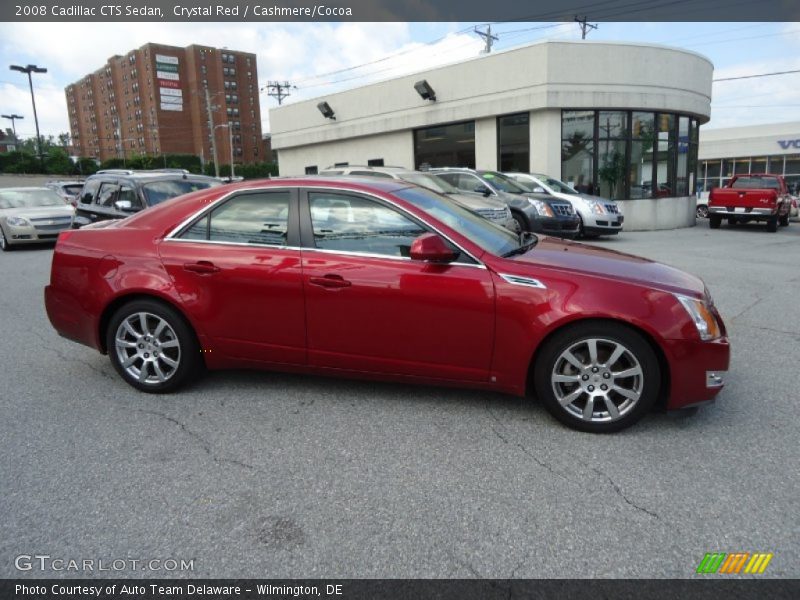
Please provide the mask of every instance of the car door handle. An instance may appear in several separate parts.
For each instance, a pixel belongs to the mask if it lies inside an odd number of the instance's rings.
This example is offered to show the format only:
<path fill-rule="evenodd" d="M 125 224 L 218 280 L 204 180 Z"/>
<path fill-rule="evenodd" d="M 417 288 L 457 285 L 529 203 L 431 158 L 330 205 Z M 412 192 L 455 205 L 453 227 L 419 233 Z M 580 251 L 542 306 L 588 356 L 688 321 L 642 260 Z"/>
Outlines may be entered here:
<path fill-rule="evenodd" d="M 220 271 L 220 268 L 215 265 L 209 261 L 200 261 L 193 263 L 185 263 L 183 266 L 184 270 L 200 274 L 211 274 Z"/>
<path fill-rule="evenodd" d="M 322 277 L 310 277 L 309 282 L 313 285 L 329 288 L 342 288 L 351 286 L 351 282 L 346 280 L 339 275 L 329 274 Z"/>

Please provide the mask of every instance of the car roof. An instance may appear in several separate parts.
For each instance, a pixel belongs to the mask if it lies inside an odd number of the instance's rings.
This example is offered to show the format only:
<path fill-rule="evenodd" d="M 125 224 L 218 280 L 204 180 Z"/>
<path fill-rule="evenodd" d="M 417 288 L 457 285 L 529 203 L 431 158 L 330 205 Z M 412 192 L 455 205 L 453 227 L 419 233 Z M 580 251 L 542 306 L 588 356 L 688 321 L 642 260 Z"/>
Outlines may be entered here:
<path fill-rule="evenodd" d="M 318 187 L 330 187 L 335 182 L 336 186 L 351 187 L 354 191 L 363 190 L 367 191 L 376 189 L 382 192 L 390 192 L 411 187 L 409 183 L 402 180 L 383 178 L 349 176 L 293 176 L 254 180 L 248 180 L 241 182 L 225 185 L 225 191 L 233 191 L 243 189 L 254 189 L 262 187 L 301 187 L 305 186 Z M 267 182 L 271 185 L 264 186 Z"/>
<path fill-rule="evenodd" d="M 103 173 L 97 173 L 90 176 L 86 179 L 114 178 L 119 179 L 127 179 L 139 181 L 181 180 L 200 180 L 219 181 L 218 179 L 209 176 L 198 174 L 170 172 L 146 172 L 148 171 L 136 172 L 111 171 Z"/>

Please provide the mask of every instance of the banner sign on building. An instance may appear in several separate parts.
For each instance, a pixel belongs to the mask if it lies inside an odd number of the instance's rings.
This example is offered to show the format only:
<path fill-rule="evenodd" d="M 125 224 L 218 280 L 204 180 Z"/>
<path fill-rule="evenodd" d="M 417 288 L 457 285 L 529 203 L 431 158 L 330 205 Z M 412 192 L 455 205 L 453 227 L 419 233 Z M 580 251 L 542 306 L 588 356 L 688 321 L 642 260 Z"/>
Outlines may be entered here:
<path fill-rule="evenodd" d="M 179 73 L 179 61 L 178 57 L 159 54 L 155 54 L 156 74 L 160 95 L 160 110 L 179 111 L 183 111 L 183 101 Z"/>

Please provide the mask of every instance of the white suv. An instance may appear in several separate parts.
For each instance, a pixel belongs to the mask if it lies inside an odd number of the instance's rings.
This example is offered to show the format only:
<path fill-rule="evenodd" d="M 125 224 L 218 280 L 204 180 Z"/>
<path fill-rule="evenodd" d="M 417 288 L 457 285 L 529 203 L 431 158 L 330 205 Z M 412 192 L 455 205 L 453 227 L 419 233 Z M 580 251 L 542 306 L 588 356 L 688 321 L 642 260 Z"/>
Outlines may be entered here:
<path fill-rule="evenodd" d="M 580 193 L 562 181 L 540 174 L 510 172 L 504 174 L 516 181 L 533 188 L 533 191 L 541 191 L 554 197 L 570 201 L 581 220 L 580 233 L 581 237 L 595 237 L 601 235 L 615 235 L 622 231 L 622 225 L 624 218 L 619 207 L 615 201 L 596 196 Z"/>

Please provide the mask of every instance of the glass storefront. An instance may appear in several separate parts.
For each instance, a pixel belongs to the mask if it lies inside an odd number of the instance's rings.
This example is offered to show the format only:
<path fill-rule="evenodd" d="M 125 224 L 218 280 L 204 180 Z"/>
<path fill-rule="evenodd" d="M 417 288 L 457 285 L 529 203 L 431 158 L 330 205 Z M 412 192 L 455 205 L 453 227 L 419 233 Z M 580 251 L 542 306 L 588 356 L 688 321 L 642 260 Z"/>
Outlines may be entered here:
<path fill-rule="evenodd" d="M 415 169 L 423 170 L 434 167 L 462 167 L 475 168 L 475 121 L 469 121 L 460 123 L 450 124 L 418 129 L 414 131 L 414 145 Z"/>
<path fill-rule="evenodd" d="M 634 199 L 685 196 L 694 193 L 697 158 L 698 121 L 688 116 L 658 112 L 611 110 L 590 111 L 584 110 L 563 110 L 562 115 L 562 179 L 580 191 L 597 194 L 614 199 Z"/>
<path fill-rule="evenodd" d="M 530 168 L 530 135 L 529 112 L 498 117 L 497 122 L 498 152 L 498 164 L 500 172 L 528 172 Z"/>
<path fill-rule="evenodd" d="M 800 155 L 793 155 L 778 155 L 704 160 L 699 163 L 697 172 L 698 182 L 698 191 L 709 192 L 712 188 L 725 186 L 732 175 L 740 175 L 754 173 L 767 173 L 784 176 L 789 187 L 794 193 L 800 192 Z"/>

